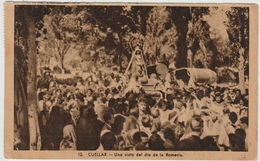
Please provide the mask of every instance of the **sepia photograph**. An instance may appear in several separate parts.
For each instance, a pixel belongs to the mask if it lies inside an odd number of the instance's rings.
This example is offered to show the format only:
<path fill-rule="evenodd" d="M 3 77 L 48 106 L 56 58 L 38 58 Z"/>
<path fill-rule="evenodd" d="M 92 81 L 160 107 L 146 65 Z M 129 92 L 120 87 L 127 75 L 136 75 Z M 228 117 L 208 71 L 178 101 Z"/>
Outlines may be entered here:
<path fill-rule="evenodd" d="M 29 3 L 7 2 L 5 6 L 5 18 L 12 17 L 5 21 L 5 87 L 5 142 L 4 149 L 6 158 L 21 159 L 135 159 L 219 159 L 242 160 L 257 159 L 257 100 L 258 16 L 258 6 L 247 4 L 175 4 L 83 3 Z"/>

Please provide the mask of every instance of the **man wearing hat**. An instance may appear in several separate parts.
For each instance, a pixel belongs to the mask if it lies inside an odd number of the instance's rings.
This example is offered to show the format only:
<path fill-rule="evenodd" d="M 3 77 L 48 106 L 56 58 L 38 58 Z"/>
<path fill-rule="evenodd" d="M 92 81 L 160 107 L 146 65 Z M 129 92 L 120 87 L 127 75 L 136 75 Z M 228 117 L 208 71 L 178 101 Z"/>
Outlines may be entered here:
<path fill-rule="evenodd" d="M 200 138 L 201 134 L 202 136 L 203 128 L 203 121 L 199 115 L 194 115 L 187 123 L 185 129 L 185 134 L 182 140 L 179 142 L 177 150 L 190 151 L 202 151 L 203 149 L 202 142 Z"/>

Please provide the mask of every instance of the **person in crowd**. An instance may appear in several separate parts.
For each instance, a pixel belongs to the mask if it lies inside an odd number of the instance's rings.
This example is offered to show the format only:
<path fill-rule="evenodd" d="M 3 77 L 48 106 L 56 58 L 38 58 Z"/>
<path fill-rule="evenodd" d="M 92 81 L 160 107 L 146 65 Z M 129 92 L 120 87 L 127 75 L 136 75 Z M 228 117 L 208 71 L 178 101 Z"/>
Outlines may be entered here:
<path fill-rule="evenodd" d="M 223 105 L 223 99 L 220 92 L 218 91 L 216 92 L 215 93 L 215 99 L 214 103 L 216 103 L 218 105 Z"/>
<path fill-rule="evenodd" d="M 239 103 L 237 107 L 239 110 L 239 114 L 238 112 L 239 118 L 248 117 L 248 102 L 245 98 L 241 98 L 239 101 Z"/>
<path fill-rule="evenodd" d="M 174 131 L 176 128 L 176 127 L 173 129 L 169 127 L 167 127 L 164 131 L 164 138 L 165 140 L 163 145 L 165 149 L 166 150 L 170 150 L 168 151 L 175 150 L 177 146 L 177 145 L 175 141 L 175 136 Z"/>
<path fill-rule="evenodd" d="M 47 149 L 50 150 L 59 150 L 60 143 L 63 137 L 63 114 L 59 106 L 54 106 L 51 111 L 50 116 L 50 118 L 46 128 L 47 139 Z"/>
<path fill-rule="evenodd" d="M 51 97 L 47 92 L 43 97 L 43 109 L 48 111 L 50 113 L 52 109 L 53 105 L 53 103 L 50 97 Z"/>
<path fill-rule="evenodd" d="M 236 96 L 236 98 L 234 102 L 236 104 L 238 104 L 240 99 L 243 98 L 242 93 L 241 95 L 241 90 L 237 89 L 234 89 Z"/>
<path fill-rule="evenodd" d="M 245 149 L 247 152 L 248 148 L 248 117 L 243 117 L 239 119 L 239 126 L 236 128 L 241 129 L 245 130 Z M 235 133 L 237 133 L 236 131 Z"/>
<path fill-rule="evenodd" d="M 89 101 L 93 101 L 93 95 L 92 97 L 93 91 L 90 87 L 88 90 L 87 88 L 86 96 L 86 100 Z"/>
<path fill-rule="evenodd" d="M 142 119 L 142 118 L 146 113 L 147 115 L 147 108 L 146 99 L 145 98 L 142 98 L 138 99 L 137 105 L 139 110 L 139 114 L 138 119 L 140 123 Z"/>
<path fill-rule="evenodd" d="M 63 130 L 63 139 L 60 144 L 60 150 L 77 150 L 76 145 L 76 136 L 75 129 L 73 125 L 72 118 L 71 114 L 67 112 L 65 112 L 63 116 L 63 123 L 64 121 Z"/>
<path fill-rule="evenodd" d="M 123 137 L 121 136 L 120 136 L 117 138 L 118 150 L 123 151 L 121 150 L 126 150 L 125 143 L 125 141 Z"/>
<path fill-rule="evenodd" d="M 48 108 L 46 108 L 40 112 L 38 116 L 39 124 L 40 131 L 42 144 L 41 150 L 48 150 L 47 141 L 48 136 L 46 132 L 47 125 L 49 122 L 50 118 L 50 114 L 48 110 Z"/>
<path fill-rule="evenodd" d="M 122 135 L 123 127 L 124 129 L 125 120 L 126 120 L 124 116 L 120 115 L 117 115 L 115 118 L 114 124 L 112 126 L 112 131 L 115 135 L 117 139 L 118 149 L 119 150 L 125 150 L 125 141 Z"/>
<path fill-rule="evenodd" d="M 172 89 L 172 85 L 175 84 L 176 80 L 175 82 L 176 78 L 175 77 L 175 72 L 176 68 L 174 64 L 172 62 L 170 66 L 169 65 L 169 70 L 166 75 L 165 78 L 165 84 L 164 82 L 165 86 L 165 91 L 173 90 Z"/>
<path fill-rule="evenodd" d="M 135 107 L 131 109 L 130 110 L 129 115 L 126 119 L 126 122 L 125 122 L 122 134 L 125 140 L 125 142 L 126 148 L 130 149 L 134 149 L 133 148 L 135 144 L 134 139 L 133 141 L 133 136 L 135 132 L 140 131 L 140 125 L 138 121 L 139 111 L 140 110 L 136 107 Z"/>
<path fill-rule="evenodd" d="M 125 117 L 121 116 L 122 115 L 117 115 L 114 120 L 114 123 L 112 125 L 112 131 L 115 135 L 119 137 L 119 135 L 120 137 L 123 130 L 124 125 L 126 120 Z"/>
<path fill-rule="evenodd" d="M 214 129 L 213 129 L 218 136 L 217 143 L 221 151 L 225 151 L 229 149 L 230 144 L 229 143 L 228 134 L 226 132 L 225 127 L 231 123 L 229 118 L 230 112 L 229 108 L 225 107 L 223 109 L 223 115 L 217 114 L 216 116 L 217 118 L 214 124 L 213 125 Z"/>
<path fill-rule="evenodd" d="M 245 140 L 243 139 L 244 138 L 236 134 L 232 133 L 231 133 L 229 134 L 228 135 L 230 142 L 230 150 L 233 151 L 245 151 Z"/>
<path fill-rule="evenodd" d="M 226 125 L 227 127 L 228 128 L 229 128 L 232 133 L 235 133 L 236 127 L 237 126 L 236 123 L 238 119 L 238 117 L 236 113 L 234 112 L 230 112 L 229 114 L 229 118 L 230 122 Z"/>
<path fill-rule="evenodd" d="M 223 114 L 222 111 L 224 106 L 223 101 L 221 95 L 221 93 L 217 91 L 216 93 L 215 91 L 215 99 L 212 104 L 211 109 L 215 112 L 221 115 Z"/>
<path fill-rule="evenodd" d="M 102 134 L 101 141 L 101 145 L 102 145 L 104 150 L 118 150 L 118 146 L 116 136 L 111 132 L 106 132 L 103 136 Z"/>
<path fill-rule="evenodd" d="M 104 129 L 103 126 L 105 127 L 107 125 L 104 125 L 101 121 L 97 119 L 97 114 L 96 116 L 95 112 L 93 108 L 88 108 L 86 118 L 86 133 L 85 138 L 86 136 L 86 142 L 85 147 L 86 145 L 86 150 L 97 150 L 99 148 L 100 142 L 101 131 Z M 111 119 L 115 119 L 114 118 L 110 118 L 108 122 L 105 124 L 110 123 Z M 111 126 L 113 124 L 109 125 Z"/>
<path fill-rule="evenodd" d="M 38 106 L 37 111 L 38 114 L 42 111 L 44 110 L 44 102 L 45 104 L 44 99 L 44 95 L 47 93 L 43 92 L 39 92 L 38 97 L 38 101 L 37 104 L 38 104 L 37 108 Z"/>
<path fill-rule="evenodd" d="M 155 132 L 160 131 L 161 127 L 161 120 L 160 111 L 157 105 L 154 105 L 154 106 L 150 108 L 150 112 L 153 119 L 152 118 L 152 122 L 151 133 Z"/>
<path fill-rule="evenodd" d="M 239 108 L 238 106 L 235 106 L 231 104 L 232 101 L 230 96 L 227 96 L 224 100 L 224 107 L 226 107 L 232 112 L 236 112 L 234 113 L 239 114 L 240 109 Z"/>
<path fill-rule="evenodd" d="M 118 102 L 113 105 L 115 106 L 113 106 L 116 113 L 116 115 L 128 116 L 129 112 L 129 108 L 128 104 L 123 102 L 120 102 L 116 101 Z"/>
<path fill-rule="evenodd" d="M 200 116 L 196 115 L 194 115 L 187 123 L 185 130 L 185 134 L 183 139 L 179 142 L 177 150 L 190 151 L 200 151 L 204 150 L 203 147 L 202 142 L 200 138 L 201 134 L 202 136 L 203 125 L 203 121 Z"/>
<path fill-rule="evenodd" d="M 165 100 L 161 99 L 158 104 L 158 106 L 160 114 L 160 122 L 163 123 L 166 121 L 169 121 L 168 117 L 169 119 L 169 116 L 170 112 L 171 114 L 171 110 L 167 109 L 167 102 Z"/>
<path fill-rule="evenodd" d="M 55 96 L 59 98 L 61 98 L 62 94 L 62 90 L 59 88 L 55 90 Z"/>
<path fill-rule="evenodd" d="M 149 139 L 148 141 L 148 136 L 145 132 L 141 131 L 137 131 L 135 134 L 134 132 L 133 139 L 135 143 L 134 150 L 148 150 L 148 143 Z"/>
<path fill-rule="evenodd" d="M 219 147 L 218 147 L 216 142 L 216 138 L 215 138 L 211 136 L 207 136 L 203 138 L 201 142 L 202 142 L 202 146 L 204 151 L 220 151 Z"/>
<path fill-rule="evenodd" d="M 95 103 L 94 109 L 97 115 L 99 120 L 103 122 L 105 122 L 104 118 L 103 117 L 104 113 L 108 108 L 106 104 L 107 100 L 105 96 L 103 95 L 105 94 L 99 94 L 97 98 L 96 105 Z"/>
<path fill-rule="evenodd" d="M 226 124 L 225 129 L 229 139 L 230 147 L 229 145 L 229 150 L 234 151 L 245 151 L 246 149 L 245 140 L 246 134 L 244 130 L 236 129 L 238 130 L 233 131 L 233 129 L 232 129 L 227 125 Z"/>
<path fill-rule="evenodd" d="M 185 127 L 183 125 L 179 124 L 178 123 L 174 129 L 174 142 L 172 143 L 174 143 L 176 148 L 177 148 L 180 140 L 182 138 L 185 133 Z"/>
<path fill-rule="evenodd" d="M 229 95 L 232 101 L 232 103 L 235 103 L 236 97 L 236 95 L 235 90 L 231 89 L 230 90 Z"/>
<path fill-rule="evenodd" d="M 102 129 L 101 136 L 108 131 L 112 131 L 112 127 L 114 123 L 115 120 L 114 115 L 112 110 L 106 110 L 103 116 L 104 121 L 105 123 Z"/>
<path fill-rule="evenodd" d="M 127 132 L 134 129 L 140 129 L 140 124 L 138 120 L 139 114 L 139 109 L 136 107 L 132 107 L 134 108 L 131 108 L 129 112 L 129 116 L 126 119 L 126 120 L 123 132 Z"/>
<path fill-rule="evenodd" d="M 141 122 L 140 130 L 143 131 L 150 137 L 152 133 L 151 134 L 151 129 L 153 121 L 152 116 L 148 114 L 144 114 L 146 115 L 143 115 Z"/>
<path fill-rule="evenodd" d="M 80 109 L 80 116 L 77 122 L 77 139 L 76 137 L 77 143 L 77 150 L 86 150 L 86 146 L 87 138 L 86 139 L 87 131 L 87 117 L 88 107 L 86 106 L 81 106 Z"/>
<path fill-rule="evenodd" d="M 164 146 L 164 142 L 160 136 L 158 134 L 154 133 L 149 139 L 148 144 L 149 149 L 152 150 L 158 151 L 162 151 L 166 150 Z"/>
<path fill-rule="evenodd" d="M 227 96 L 228 97 L 230 94 L 230 89 L 228 87 L 224 87 L 223 89 L 222 87 L 222 96 L 223 100 L 225 100 Z"/>
<path fill-rule="evenodd" d="M 247 134 L 247 130 L 242 128 L 237 128 L 235 132 L 235 134 L 241 137 L 242 139 L 243 141 L 244 139 L 245 145 L 245 146 L 244 150 L 247 151 L 248 149 L 247 136 L 248 138 Z"/>

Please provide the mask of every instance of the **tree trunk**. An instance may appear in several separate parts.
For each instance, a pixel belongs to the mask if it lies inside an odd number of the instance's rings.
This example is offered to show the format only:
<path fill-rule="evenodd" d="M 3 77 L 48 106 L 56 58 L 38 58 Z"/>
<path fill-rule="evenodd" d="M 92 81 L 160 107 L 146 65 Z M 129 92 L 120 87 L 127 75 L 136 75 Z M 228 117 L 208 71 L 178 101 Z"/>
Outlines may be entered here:
<path fill-rule="evenodd" d="M 187 54 L 187 61 L 188 67 L 193 67 L 193 54 L 191 50 L 192 49 L 188 49 Z"/>
<path fill-rule="evenodd" d="M 118 60 L 119 62 L 119 70 L 121 73 L 123 69 L 122 68 L 122 56 L 123 48 L 122 41 L 122 37 L 120 33 L 118 35 L 120 43 L 119 48 Z"/>
<path fill-rule="evenodd" d="M 182 67 L 186 67 L 188 66 L 187 61 L 187 44 L 186 39 L 188 28 L 188 24 L 190 19 L 191 20 L 190 8 L 188 7 L 171 7 L 170 10 L 171 15 L 171 19 L 173 20 L 175 26 L 178 33 L 178 37 L 177 44 L 176 43 L 178 53 L 177 56 L 176 63 L 176 67 L 178 68 Z"/>
<path fill-rule="evenodd" d="M 36 86 L 36 66 L 37 68 L 36 62 L 37 64 L 36 58 L 37 60 L 36 53 L 37 52 L 36 45 L 36 38 L 35 23 L 33 17 L 32 10 L 31 6 L 26 14 L 25 12 L 25 22 L 26 24 L 28 37 L 27 38 L 28 61 L 27 82 L 27 100 L 29 131 L 29 135 L 30 139 L 29 143 L 29 149 L 32 150 L 40 150 L 38 146 L 36 146 L 41 144 L 41 139 L 39 131 L 38 117 L 36 112 L 37 107 Z"/>
<path fill-rule="evenodd" d="M 211 58 L 211 63 L 209 67 L 210 69 L 215 70 L 215 69 L 217 66 L 216 62 L 217 64 L 217 57 L 219 54 L 218 50 L 212 39 L 209 37 L 210 41 L 205 44 L 207 48 L 209 48 L 212 52 L 213 54 Z"/>
<path fill-rule="evenodd" d="M 64 58 L 65 57 L 61 56 L 61 64 L 62 74 L 65 74 L 65 69 L 64 62 Z"/>
<path fill-rule="evenodd" d="M 187 50 L 186 37 L 187 31 L 186 31 L 182 29 L 181 29 L 179 34 L 179 38 L 178 38 L 176 46 L 177 46 L 178 53 L 176 61 L 176 67 L 178 68 L 183 67 L 187 67 L 188 63 L 187 65 Z"/>
<path fill-rule="evenodd" d="M 243 58 L 244 52 L 244 48 L 241 48 L 239 51 L 239 56 L 240 54 L 239 61 L 239 66 L 238 70 L 239 68 L 239 74 L 238 72 L 239 78 L 239 89 L 241 90 L 241 94 L 245 94 L 245 84 L 244 69 L 244 56 Z"/>

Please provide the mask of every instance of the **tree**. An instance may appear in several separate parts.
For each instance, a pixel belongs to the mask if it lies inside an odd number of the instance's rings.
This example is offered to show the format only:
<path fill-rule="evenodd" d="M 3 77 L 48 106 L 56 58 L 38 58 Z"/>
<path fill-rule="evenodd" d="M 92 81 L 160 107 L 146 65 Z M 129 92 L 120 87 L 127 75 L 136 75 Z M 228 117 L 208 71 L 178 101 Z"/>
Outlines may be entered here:
<path fill-rule="evenodd" d="M 232 63 L 233 66 L 238 68 L 239 72 L 239 87 L 241 91 L 242 94 L 245 94 L 245 80 L 244 76 L 245 68 L 248 66 L 249 54 L 249 9 L 248 7 L 233 7 L 226 13 L 229 19 L 228 23 L 227 24 L 228 29 L 227 30 L 230 42 L 230 47 L 232 51 L 232 56 L 230 59 L 232 60 L 233 64 Z"/>
<path fill-rule="evenodd" d="M 220 54 L 216 45 L 215 39 L 214 41 L 211 36 L 213 31 L 212 28 L 215 26 L 211 26 L 208 22 L 206 18 L 210 19 L 212 17 L 209 7 L 192 7 L 190 8 L 191 12 L 191 19 L 189 22 L 188 28 L 189 28 L 187 35 L 188 48 L 191 52 L 191 62 L 198 62 L 196 63 L 197 65 L 200 61 L 201 65 L 198 66 L 202 66 L 205 68 L 209 68 L 213 70 L 215 69 L 216 65 L 217 56 Z M 191 66 L 195 65 L 195 67 L 197 67 L 194 63 L 190 63 L 190 67 Z"/>
<path fill-rule="evenodd" d="M 176 56 L 176 48 L 177 48 L 175 44 L 177 39 L 177 34 L 176 29 L 174 25 L 169 16 L 170 16 L 169 13 L 164 6 L 157 6 L 152 9 L 149 14 L 146 25 L 146 34 L 145 39 L 147 47 L 146 52 L 148 56 L 153 58 L 154 56 L 157 60 L 158 59 L 163 57 L 163 55 L 165 56 L 165 60 L 158 60 L 168 65 L 169 65 L 170 61 L 174 61 Z M 156 61 L 152 61 L 149 65 L 154 65 Z"/>
<path fill-rule="evenodd" d="M 65 70 L 65 66 L 64 62 L 65 58 L 68 53 L 79 54 L 78 50 L 86 43 L 91 43 L 95 37 L 93 34 L 93 27 L 89 23 L 84 21 L 85 12 L 87 12 L 82 8 L 78 9 L 77 7 L 68 7 L 62 6 L 64 7 L 53 7 L 51 11 L 48 15 L 45 15 L 43 19 L 44 25 L 39 37 L 38 38 L 40 48 L 39 50 L 40 54 L 44 55 L 45 58 L 55 57 L 55 58 L 59 63 L 61 69 Z"/>
<path fill-rule="evenodd" d="M 122 6 L 90 6 L 92 7 L 87 7 L 88 12 L 92 15 L 88 18 L 92 19 L 92 24 L 95 24 L 102 32 L 107 33 L 107 38 L 103 39 L 105 40 L 100 43 L 105 46 L 105 49 L 107 53 L 111 53 L 114 49 L 115 50 L 114 63 L 118 63 L 121 71 L 122 69 L 121 58 L 124 53 L 126 52 L 123 45 L 124 43 L 123 38 L 128 31 L 130 30 L 134 32 L 136 32 L 137 29 L 134 23 L 131 18 L 127 14 L 128 11 Z M 111 48 L 112 46 L 116 46 L 116 48 Z M 106 44 L 111 44 L 111 46 L 110 47 Z"/>
<path fill-rule="evenodd" d="M 16 80 L 19 84 L 19 88 L 15 88 L 14 94 L 18 96 L 17 99 L 22 101 L 24 103 L 19 104 L 23 114 L 18 116 L 17 120 L 21 121 L 16 124 L 23 127 L 25 132 L 22 137 L 25 138 L 24 142 L 27 146 L 26 149 L 35 150 L 40 150 L 41 146 L 41 138 L 39 128 L 37 112 L 36 108 L 37 108 L 36 84 L 37 74 L 37 43 L 36 38 L 43 25 L 40 23 L 44 15 L 48 13 L 51 6 L 38 6 L 36 5 L 32 6 L 20 5 L 16 5 L 15 8 L 15 65 L 15 78 L 19 78 Z M 18 118 L 20 117 L 25 119 Z"/>
<path fill-rule="evenodd" d="M 188 29 L 188 23 L 191 19 L 190 7 L 168 7 L 169 13 L 170 11 L 170 16 L 176 28 L 178 38 L 176 43 L 177 49 L 176 67 L 178 68 L 182 67 L 186 67 L 188 66 L 187 61 L 187 44 L 186 40 Z"/>
<path fill-rule="evenodd" d="M 27 71 L 27 61 L 28 57 L 27 56 L 26 49 L 27 43 L 25 39 L 25 36 L 27 32 L 24 21 L 20 21 L 25 19 L 24 18 L 24 14 L 15 14 L 15 20 L 14 41 L 14 95 L 15 117 L 15 123 L 16 125 L 21 127 L 21 138 L 23 138 L 22 142 L 26 144 L 27 145 L 26 149 L 28 149 L 29 141 L 29 139 L 28 134 L 29 136 L 28 119 L 27 100 L 27 91 L 26 87 L 27 81 L 26 83 Z M 22 9 L 16 6 L 14 11 L 18 12 Z"/>
<path fill-rule="evenodd" d="M 210 29 L 210 25 L 205 21 L 200 19 L 193 24 L 195 26 L 189 34 L 189 36 L 194 38 L 193 43 L 194 41 L 194 43 L 190 45 L 190 49 L 192 52 L 193 53 L 192 60 L 197 61 L 193 59 L 198 53 L 202 53 L 202 57 L 201 61 L 204 65 L 205 68 L 215 69 L 217 56 L 219 53 L 217 48 L 215 45 L 214 41 L 211 39 L 210 34 L 211 33 Z"/>
<path fill-rule="evenodd" d="M 132 20 L 136 26 L 136 30 L 137 30 L 136 32 L 144 36 L 145 37 L 147 33 L 147 22 L 149 15 L 150 17 L 151 12 L 150 11 L 155 7 L 149 6 L 131 6 L 131 8 L 128 13 L 127 15 L 131 20 L 132 18 Z"/>
<path fill-rule="evenodd" d="M 28 55 L 28 61 L 27 82 L 27 100 L 29 125 L 30 137 L 30 149 L 37 150 L 41 149 L 41 138 L 38 121 L 38 117 L 36 111 L 37 107 L 36 86 L 36 77 L 37 73 L 36 66 L 37 63 L 36 58 L 37 51 L 36 44 L 35 19 L 31 16 L 33 15 L 32 8 L 28 8 L 27 12 L 24 13 L 26 13 L 25 22 L 27 26 L 27 31 L 28 35 L 27 39 Z"/>
<path fill-rule="evenodd" d="M 24 121 L 24 124 L 19 123 L 19 125 L 24 125 L 24 127 L 29 133 L 29 141 L 24 143 L 28 145 L 27 148 L 31 150 L 40 150 L 41 146 L 41 138 L 39 128 L 37 112 L 37 103 L 36 90 L 37 60 L 36 62 L 37 56 L 36 33 L 40 26 L 35 25 L 42 17 L 44 13 L 48 11 L 47 7 L 31 6 L 16 6 L 15 11 L 15 25 L 16 23 L 15 32 L 16 33 L 15 40 L 15 49 L 16 47 L 15 56 L 16 61 L 15 67 L 21 68 L 15 71 L 15 75 L 21 78 L 25 81 L 21 83 L 20 88 L 15 88 L 15 94 L 21 93 L 20 97 L 19 99 L 23 99 L 24 102 L 20 108 L 24 109 L 23 111 L 28 113 L 23 115 L 28 121 L 28 126 L 26 121 Z M 19 70 L 24 72 L 17 73 Z M 22 97 L 21 95 L 26 95 Z"/>
<path fill-rule="evenodd" d="M 221 67 L 225 66 L 230 67 L 232 66 L 232 61 L 230 61 L 230 55 L 232 55 L 232 53 L 231 49 L 229 45 L 229 40 L 227 36 L 226 38 L 227 32 L 224 36 L 226 37 L 223 37 L 223 35 L 221 35 L 219 30 L 222 30 L 220 29 L 213 28 L 212 30 L 211 28 L 211 38 L 215 45 L 217 49 L 219 54 L 217 56 L 215 62 L 216 65 L 215 68 Z M 226 31 L 226 27 L 225 30 L 222 32 Z"/>

